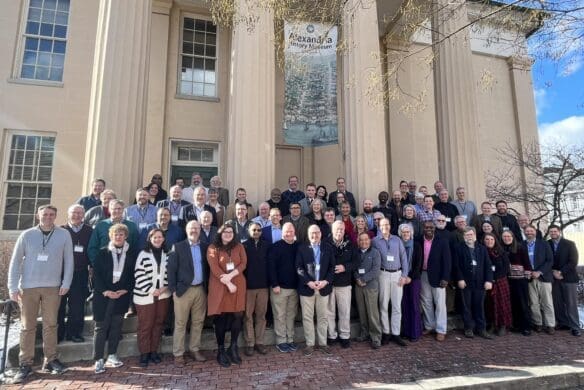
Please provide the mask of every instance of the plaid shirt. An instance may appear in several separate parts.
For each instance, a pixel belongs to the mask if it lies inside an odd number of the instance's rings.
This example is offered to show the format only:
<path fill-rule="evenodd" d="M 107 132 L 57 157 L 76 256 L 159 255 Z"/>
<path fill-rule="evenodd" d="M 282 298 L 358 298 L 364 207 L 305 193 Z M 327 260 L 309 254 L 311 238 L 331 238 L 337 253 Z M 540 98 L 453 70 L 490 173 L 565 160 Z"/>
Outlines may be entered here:
<path fill-rule="evenodd" d="M 430 221 L 434 221 L 434 219 L 442 215 L 439 211 L 434 209 L 431 211 L 429 211 L 425 209 L 422 210 L 422 211 L 417 214 L 418 219 L 423 223 L 424 222 Z"/>

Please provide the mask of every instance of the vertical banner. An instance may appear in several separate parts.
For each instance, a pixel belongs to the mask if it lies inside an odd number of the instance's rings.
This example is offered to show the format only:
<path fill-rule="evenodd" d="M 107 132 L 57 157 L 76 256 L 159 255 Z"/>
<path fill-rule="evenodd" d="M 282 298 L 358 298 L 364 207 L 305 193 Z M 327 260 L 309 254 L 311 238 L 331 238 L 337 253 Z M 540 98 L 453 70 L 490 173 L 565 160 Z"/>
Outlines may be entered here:
<path fill-rule="evenodd" d="M 337 71 L 336 61 L 337 27 L 329 24 L 311 23 L 291 23 L 285 22 L 285 98 L 283 131 L 285 142 L 293 145 L 317 147 L 327 145 L 338 144 L 337 97 L 336 85 Z"/>

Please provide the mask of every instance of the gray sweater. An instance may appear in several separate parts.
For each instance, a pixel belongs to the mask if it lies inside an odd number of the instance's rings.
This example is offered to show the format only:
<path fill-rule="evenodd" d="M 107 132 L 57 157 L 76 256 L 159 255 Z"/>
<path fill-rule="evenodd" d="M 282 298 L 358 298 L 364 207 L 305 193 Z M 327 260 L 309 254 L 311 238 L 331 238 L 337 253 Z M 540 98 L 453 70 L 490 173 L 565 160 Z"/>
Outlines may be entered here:
<path fill-rule="evenodd" d="M 47 261 L 39 261 L 39 254 L 43 253 L 43 234 L 38 226 L 23 231 L 16 243 L 9 266 L 8 284 L 9 292 L 13 293 L 21 289 L 44 287 L 53 287 L 70 288 L 74 270 L 73 244 L 68 230 L 56 226 L 44 250 L 44 254 L 48 255 Z M 47 237 L 44 238 L 47 242 Z"/>

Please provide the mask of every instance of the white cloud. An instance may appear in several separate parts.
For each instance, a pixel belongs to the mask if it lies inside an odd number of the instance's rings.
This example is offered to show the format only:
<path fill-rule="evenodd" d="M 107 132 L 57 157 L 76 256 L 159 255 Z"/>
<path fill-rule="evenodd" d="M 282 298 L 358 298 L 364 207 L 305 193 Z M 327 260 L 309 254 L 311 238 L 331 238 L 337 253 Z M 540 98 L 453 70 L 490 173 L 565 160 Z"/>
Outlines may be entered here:
<path fill-rule="evenodd" d="M 548 101 L 547 100 L 547 90 L 543 88 L 536 88 L 538 89 L 534 89 L 534 95 L 536 110 L 536 115 L 539 116 L 549 105 Z"/>
<path fill-rule="evenodd" d="M 562 77 L 567 77 L 575 73 L 584 65 L 584 61 L 581 59 L 576 59 L 578 60 L 573 60 L 568 62 L 564 67 L 560 75 Z"/>
<path fill-rule="evenodd" d="M 562 144 L 566 145 L 575 144 L 584 144 L 584 116 L 572 116 L 555 122 L 549 123 L 544 123 L 539 125 L 540 142 L 542 145 L 551 144 Z"/>

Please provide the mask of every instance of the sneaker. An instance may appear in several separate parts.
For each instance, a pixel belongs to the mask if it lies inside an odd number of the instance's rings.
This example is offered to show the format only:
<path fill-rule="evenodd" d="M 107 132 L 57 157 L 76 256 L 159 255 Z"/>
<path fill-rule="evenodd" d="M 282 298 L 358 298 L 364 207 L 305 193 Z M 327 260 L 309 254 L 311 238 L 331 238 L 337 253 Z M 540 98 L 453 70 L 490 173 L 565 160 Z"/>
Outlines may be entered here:
<path fill-rule="evenodd" d="M 466 329 L 464 332 L 465 337 L 468 338 L 474 338 L 474 335 L 473 330 L 469 329 Z"/>
<path fill-rule="evenodd" d="M 408 346 L 407 345 L 403 339 L 398 335 L 392 335 L 391 338 L 392 341 L 398 345 L 404 347 Z"/>
<path fill-rule="evenodd" d="M 290 351 L 290 352 L 294 352 L 298 350 L 298 345 L 293 342 L 289 343 L 287 343 L 288 347 Z"/>
<path fill-rule="evenodd" d="M 68 370 L 58 359 L 55 359 L 50 362 L 46 362 L 43 364 L 42 371 L 48 373 L 55 375 L 59 375 L 62 374 Z"/>
<path fill-rule="evenodd" d="M 31 366 L 27 365 L 20 365 L 20 366 L 18 370 L 14 376 L 13 375 L 12 382 L 14 384 L 19 384 L 23 382 L 32 372 L 32 370 Z"/>
<path fill-rule="evenodd" d="M 483 330 L 479 332 L 479 336 L 485 339 L 492 340 L 493 338 L 492 334 L 489 333 L 485 330 Z"/>
<path fill-rule="evenodd" d="M 323 354 L 327 355 L 331 355 L 332 353 L 332 352 L 331 348 L 327 345 L 323 346 L 320 346 L 319 348 Z"/>
<path fill-rule="evenodd" d="M 106 371 L 105 368 L 104 360 L 102 359 L 100 359 L 95 362 L 95 373 L 98 374 L 103 373 Z"/>
<path fill-rule="evenodd" d="M 303 351 L 304 356 L 310 356 L 312 355 L 314 351 L 314 347 L 310 346 L 306 346 Z"/>
<path fill-rule="evenodd" d="M 279 352 L 284 353 L 292 352 L 292 351 L 289 346 L 289 345 L 285 343 L 281 343 L 276 345 L 276 348 Z"/>
<path fill-rule="evenodd" d="M 104 364 L 108 367 L 110 367 L 115 368 L 123 366 L 123 362 L 118 358 L 116 354 L 110 354 L 107 359 L 106 363 Z"/>

